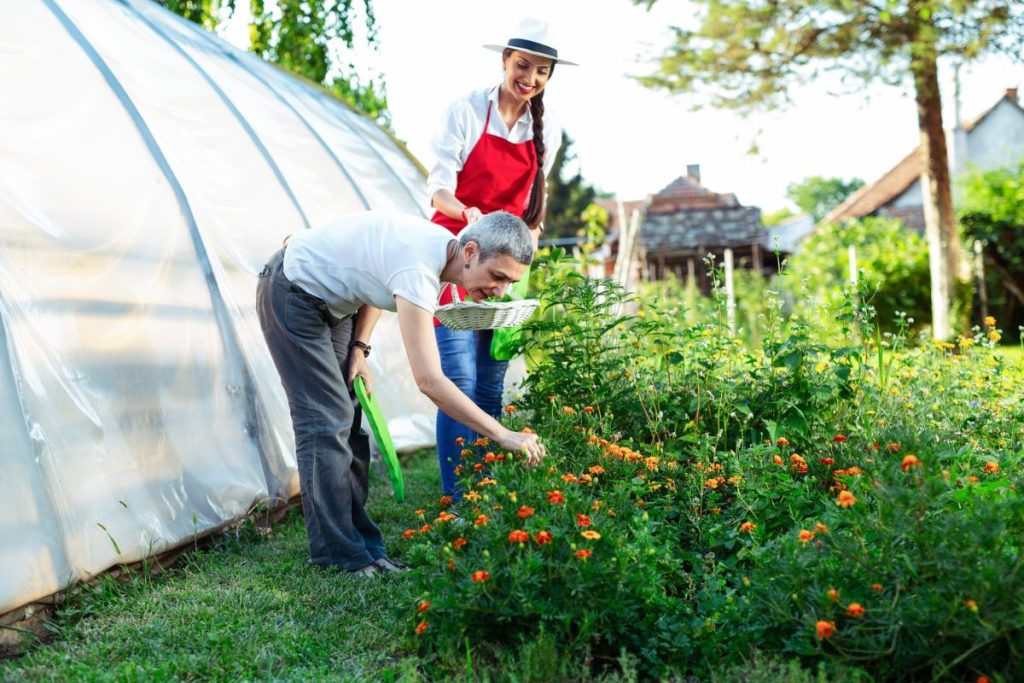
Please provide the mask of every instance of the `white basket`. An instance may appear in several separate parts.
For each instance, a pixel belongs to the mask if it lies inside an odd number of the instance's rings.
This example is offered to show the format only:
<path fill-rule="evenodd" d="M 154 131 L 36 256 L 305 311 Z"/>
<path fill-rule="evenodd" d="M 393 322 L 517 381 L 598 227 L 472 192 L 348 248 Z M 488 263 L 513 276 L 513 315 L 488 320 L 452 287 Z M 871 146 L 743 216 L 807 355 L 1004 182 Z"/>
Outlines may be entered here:
<path fill-rule="evenodd" d="M 435 315 L 444 326 L 454 330 L 474 330 L 493 329 L 518 325 L 529 319 L 540 303 L 537 299 L 527 299 L 502 302 L 483 302 L 459 301 L 456 290 L 452 286 L 453 303 L 441 306 L 435 310 Z"/>

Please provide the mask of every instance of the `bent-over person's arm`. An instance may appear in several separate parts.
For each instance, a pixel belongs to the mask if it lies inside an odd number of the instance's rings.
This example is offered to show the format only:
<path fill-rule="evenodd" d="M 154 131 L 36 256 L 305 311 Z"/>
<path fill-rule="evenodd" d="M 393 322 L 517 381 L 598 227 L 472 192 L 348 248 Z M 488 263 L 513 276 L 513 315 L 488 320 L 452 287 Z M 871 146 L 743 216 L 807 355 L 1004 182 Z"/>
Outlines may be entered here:
<path fill-rule="evenodd" d="M 525 451 L 530 461 L 537 462 L 545 451 L 536 434 L 510 431 L 478 407 L 451 380 L 444 376 L 434 333 L 432 317 L 428 312 L 400 296 L 396 296 L 397 310 L 404 344 L 417 386 L 442 411 L 470 429 L 493 440 L 503 448 L 513 451 Z"/>

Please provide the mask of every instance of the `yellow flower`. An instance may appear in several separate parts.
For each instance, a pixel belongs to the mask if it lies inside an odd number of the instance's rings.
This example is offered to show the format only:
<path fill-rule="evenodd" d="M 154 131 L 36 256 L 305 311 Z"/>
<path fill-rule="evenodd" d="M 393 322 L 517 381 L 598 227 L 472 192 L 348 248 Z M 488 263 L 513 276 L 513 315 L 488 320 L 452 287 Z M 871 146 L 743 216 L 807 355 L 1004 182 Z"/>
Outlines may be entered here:
<path fill-rule="evenodd" d="M 581 535 L 585 538 L 589 540 L 597 540 L 601 538 L 601 534 L 599 532 L 591 530 L 586 530 L 581 532 Z"/>
<path fill-rule="evenodd" d="M 996 324 L 996 319 L 992 316 L 986 316 L 984 319 L 984 324 L 988 327 L 994 327 Z"/>
<path fill-rule="evenodd" d="M 1000 342 L 1001 336 L 999 332 L 995 330 L 990 330 L 987 334 L 988 339 L 993 342 Z"/>

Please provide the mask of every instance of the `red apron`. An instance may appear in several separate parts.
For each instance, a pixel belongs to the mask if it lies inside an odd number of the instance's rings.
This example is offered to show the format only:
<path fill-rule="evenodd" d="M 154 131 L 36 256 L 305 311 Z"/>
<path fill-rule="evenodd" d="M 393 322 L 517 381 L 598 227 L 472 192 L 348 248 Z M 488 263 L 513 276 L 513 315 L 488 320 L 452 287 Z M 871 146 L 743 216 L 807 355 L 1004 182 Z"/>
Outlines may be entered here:
<path fill-rule="evenodd" d="M 537 167 L 536 150 L 532 139 L 518 144 L 487 132 L 493 103 L 489 102 L 483 133 L 469 154 L 461 171 L 457 174 L 455 197 L 468 207 L 476 207 L 486 214 L 501 210 L 521 216 L 528 199 Z M 467 225 L 461 218 L 453 219 L 437 210 L 430 220 L 447 228 L 455 235 Z M 452 302 L 450 288 L 444 287 L 440 301 L 441 305 Z M 459 287 L 460 297 L 466 297 L 466 291 Z M 434 323 L 437 327 L 441 323 L 435 319 Z"/>

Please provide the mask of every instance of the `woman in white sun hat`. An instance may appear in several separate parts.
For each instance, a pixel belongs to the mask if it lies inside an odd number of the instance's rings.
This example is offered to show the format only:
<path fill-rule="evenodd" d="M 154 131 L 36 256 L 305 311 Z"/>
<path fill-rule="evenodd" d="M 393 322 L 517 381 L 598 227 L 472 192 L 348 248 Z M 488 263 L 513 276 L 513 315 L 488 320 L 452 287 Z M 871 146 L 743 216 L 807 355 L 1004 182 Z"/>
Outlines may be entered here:
<path fill-rule="evenodd" d="M 556 64 L 575 64 L 560 57 L 550 37 L 547 24 L 537 19 L 524 19 L 505 43 L 483 45 L 488 49 L 500 52 L 503 76 L 499 84 L 472 92 L 453 101 L 431 143 L 436 160 L 426 183 L 435 212 L 431 219 L 455 234 L 484 215 L 498 210 L 520 215 L 527 224 L 536 247 L 545 213 L 545 177 L 551 169 L 561 141 L 561 127 L 545 116 L 543 94 Z M 499 417 L 507 360 L 495 360 L 491 355 L 492 331 L 453 331 L 434 321 L 444 374 L 489 415 Z M 437 417 L 437 443 L 443 495 L 460 498 L 455 472 L 461 449 L 459 438 L 470 444 L 477 436 L 440 410 Z M 447 289 L 439 304 L 451 302 Z"/>

